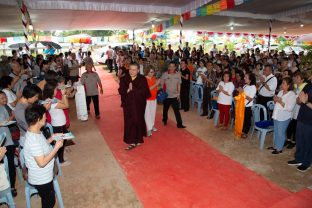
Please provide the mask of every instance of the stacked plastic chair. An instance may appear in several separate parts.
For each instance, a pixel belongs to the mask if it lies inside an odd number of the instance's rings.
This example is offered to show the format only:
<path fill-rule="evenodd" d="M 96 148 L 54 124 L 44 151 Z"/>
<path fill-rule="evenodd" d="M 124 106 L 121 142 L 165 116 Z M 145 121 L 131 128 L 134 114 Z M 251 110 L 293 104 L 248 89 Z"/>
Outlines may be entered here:
<path fill-rule="evenodd" d="M 10 186 L 7 191 L 3 191 L 6 192 L 5 196 L 0 198 L 0 204 L 4 203 L 8 205 L 9 208 L 15 208 L 15 205 L 11 191 L 11 190 Z M 7 175 L 8 181 L 10 181 L 9 175 L 8 162 L 6 157 L 3 158 L 5 167 L 5 171 Z"/>
<path fill-rule="evenodd" d="M 192 93 L 191 104 L 192 110 L 194 110 L 194 106 L 196 102 L 197 104 L 197 111 L 199 115 L 201 112 L 201 107 L 203 100 L 203 86 L 195 84 L 194 84 L 192 88 L 191 95 Z"/>

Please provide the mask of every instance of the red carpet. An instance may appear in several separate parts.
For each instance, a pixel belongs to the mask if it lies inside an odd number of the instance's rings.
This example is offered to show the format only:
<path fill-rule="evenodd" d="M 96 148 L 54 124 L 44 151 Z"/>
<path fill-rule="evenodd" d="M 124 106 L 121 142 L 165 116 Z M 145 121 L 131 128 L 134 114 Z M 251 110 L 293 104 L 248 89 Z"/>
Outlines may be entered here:
<path fill-rule="evenodd" d="M 118 85 L 113 79 L 112 76 L 98 70 L 104 86 L 104 96 L 100 97 L 101 119 L 96 121 L 99 128 L 111 150 L 125 172 L 126 176 L 136 192 L 139 199 L 145 208 L 182 208 L 186 207 L 223 208 L 253 208 L 270 207 L 276 204 L 280 207 L 287 207 L 289 198 L 295 205 L 290 207 L 306 208 L 311 207 L 311 196 L 309 201 L 305 196 L 312 193 L 301 196 L 296 196 L 262 177 L 227 157 L 187 131 L 175 128 L 175 123 L 171 122 L 165 127 L 160 123 L 161 119 L 158 114 L 156 127 L 160 130 L 155 133 L 151 139 L 147 138 L 143 146 L 137 148 L 129 152 L 123 150 L 126 146 L 123 142 L 123 115 L 120 106 L 120 98 L 117 91 Z"/>

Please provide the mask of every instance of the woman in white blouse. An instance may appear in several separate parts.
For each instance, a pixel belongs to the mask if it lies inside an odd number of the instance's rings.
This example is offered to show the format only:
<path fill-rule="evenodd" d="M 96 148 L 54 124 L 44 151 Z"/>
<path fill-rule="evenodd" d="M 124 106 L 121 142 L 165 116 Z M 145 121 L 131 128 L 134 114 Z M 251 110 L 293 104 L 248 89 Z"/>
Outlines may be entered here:
<path fill-rule="evenodd" d="M 12 90 L 13 85 L 12 84 L 13 78 L 9 76 L 3 76 L 0 80 L 0 87 L 1 87 L 3 92 L 6 94 L 7 100 L 7 104 L 13 111 L 15 108 L 16 104 L 18 100 L 16 95 Z"/>
<path fill-rule="evenodd" d="M 238 90 L 241 94 L 242 91 L 246 95 L 245 102 L 244 122 L 242 131 L 243 133 L 241 137 L 243 138 L 247 138 L 248 137 L 248 133 L 250 129 L 251 125 L 252 111 L 253 101 L 257 90 L 255 84 L 256 86 L 256 78 L 255 74 L 251 73 L 246 73 L 244 78 L 246 85 L 242 88 L 238 88 Z"/>
<path fill-rule="evenodd" d="M 196 80 L 196 84 L 201 85 L 203 85 L 202 75 L 204 75 L 207 71 L 207 67 L 206 69 L 204 60 L 200 60 L 199 63 L 199 68 L 197 68 L 195 75 Z"/>
<path fill-rule="evenodd" d="M 220 127 L 223 130 L 227 130 L 228 128 L 229 119 L 230 115 L 230 108 L 232 104 L 232 100 L 233 100 L 232 94 L 235 88 L 233 83 L 231 81 L 231 76 L 230 72 L 226 71 L 228 72 L 224 72 L 222 80 L 218 85 L 216 89 L 219 94 L 218 99 L 218 108 L 220 113 L 219 120 L 219 125 L 216 127 Z"/>
<path fill-rule="evenodd" d="M 275 106 L 274 108 L 272 117 L 274 122 L 274 147 L 272 148 L 267 148 L 273 150 L 272 154 L 277 154 L 282 153 L 282 150 L 285 142 L 286 136 L 286 131 L 293 114 L 293 112 L 296 102 L 296 96 L 294 92 L 291 90 L 293 90 L 293 86 L 292 79 L 288 77 L 282 79 L 281 89 L 277 96 L 274 97 Z"/>

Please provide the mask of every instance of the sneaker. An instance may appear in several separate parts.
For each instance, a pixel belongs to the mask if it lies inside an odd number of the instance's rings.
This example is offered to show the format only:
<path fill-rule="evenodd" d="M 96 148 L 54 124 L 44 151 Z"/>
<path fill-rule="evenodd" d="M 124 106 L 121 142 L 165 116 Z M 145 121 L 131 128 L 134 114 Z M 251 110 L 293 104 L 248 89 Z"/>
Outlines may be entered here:
<path fill-rule="evenodd" d="M 299 162 L 298 162 L 295 160 L 290 160 L 292 161 L 288 161 L 287 164 L 291 166 L 299 166 L 303 164 Z"/>
<path fill-rule="evenodd" d="M 152 131 L 154 131 L 154 132 L 158 131 L 158 129 L 154 127 L 153 126 Z"/>
<path fill-rule="evenodd" d="M 295 147 L 296 145 L 296 144 L 291 142 L 291 143 L 288 144 L 287 149 L 291 149 Z"/>
<path fill-rule="evenodd" d="M 68 166 L 72 163 L 69 161 L 65 161 L 62 163 L 60 163 L 60 166 L 64 167 L 62 166 Z"/>
<path fill-rule="evenodd" d="M 11 192 L 13 197 L 16 197 L 17 195 L 17 190 L 15 188 L 11 188 Z"/>
<path fill-rule="evenodd" d="M 150 137 L 152 136 L 152 131 L 150 130 L 147 131 L 147 136 Z"/>
<path fill-rule="evenodd" d="M 272 154 L 278 154 L 282 153 L 282 150 L 278 151 L 279 150 L 276 150 L 272 151 Z"/>
<path fill-rule="evenodd" d="M 305 172 L 310 169 L 310 166 L 301 165 L 297 167 L 297 170 L 301 172 Z"/>
<path fill-rule="evenodd" d="M 208 116 L 208 113 L 203 113 L 199 116 Z"/>
<path fill-rule="evenodd" d="M 284 147 L 288 146 L 291 142 L 290 140 L 286 140 L 284 144 Z"/>
<path fill-rule="evenodd" d="M 179 125 L 179 126 L 176 127 L 178 128 L 185 128 L 187 127 L 183 125 Z"/>

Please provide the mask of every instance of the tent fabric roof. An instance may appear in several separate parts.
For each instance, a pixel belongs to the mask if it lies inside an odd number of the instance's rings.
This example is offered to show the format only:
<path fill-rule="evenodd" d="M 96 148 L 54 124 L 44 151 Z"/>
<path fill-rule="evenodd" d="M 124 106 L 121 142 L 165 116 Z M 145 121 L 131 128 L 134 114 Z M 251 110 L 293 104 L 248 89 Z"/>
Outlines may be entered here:
<path fill-rule="evenodd" d="M 27 5 L 35 30 L 69 30 L 92 29 L 139 29 L 150 28 L 152 24 L 167 20 L 174 15 L 180 14 L 186 11 L 193 10 L 205 4 L 215 2 L 218 0 L 156 0 L 158 1 L 146 0 L 24 0 Z M 268 20 L 273 19 L 273 34 L 282 34 L 286 31 L 290 35 L 298 35 L 312 32 L 312 0 L 285 0 L 281 1 L 263 0 L 250 0 L 250 2 L 237 6 L 230 10 L 217 13 L 213 15 L 202 17 L 196 17 L 184 22 L 184 29 L 202 30 L 226 32 L 241 32 L 264 33 L 268 33 Z M 14 0 L 0 0 L 0 31 L 22 31 L 21 18 L 21 13 Z M 234 26 L 234 31 L 230 31 L 230 26 Z M 179 29 L 179 26 L 177 26 L 172 29 Z M 304 27 L 299 26 L 304 23 Z"/>

